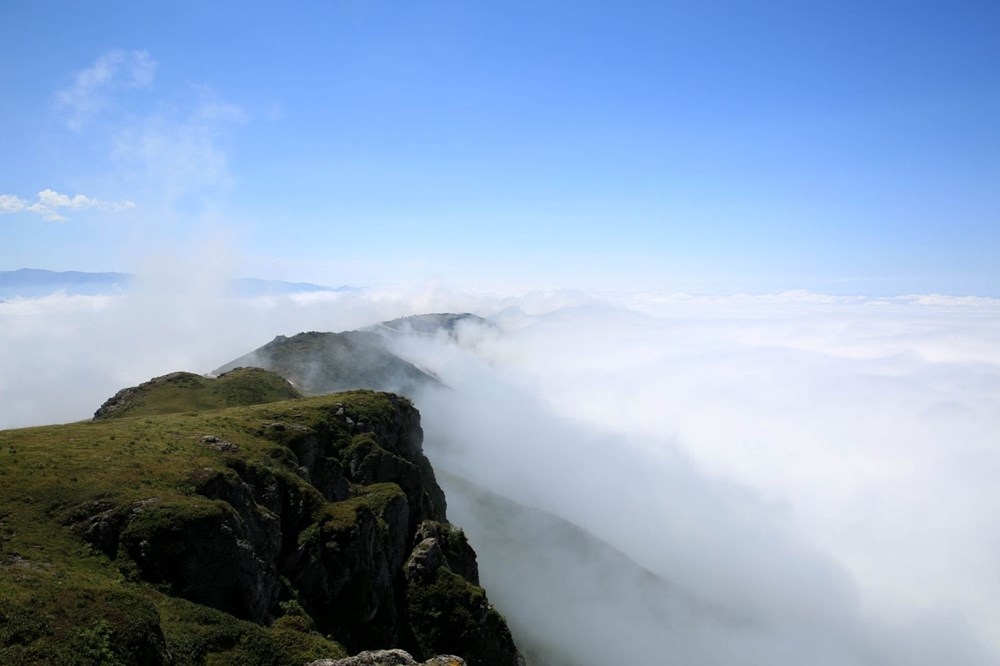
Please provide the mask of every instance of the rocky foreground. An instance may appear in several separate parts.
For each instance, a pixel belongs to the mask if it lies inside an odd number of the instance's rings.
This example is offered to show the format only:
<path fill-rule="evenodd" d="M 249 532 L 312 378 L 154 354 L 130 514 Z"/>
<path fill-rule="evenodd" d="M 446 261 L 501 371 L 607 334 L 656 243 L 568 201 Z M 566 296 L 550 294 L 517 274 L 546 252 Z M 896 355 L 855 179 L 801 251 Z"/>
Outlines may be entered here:
<path fill-rule="evenodd" d="M 514 666 L 523 662 L 505 622 L 479 585 L 476 555 L 461 530 L 447 522 L 444 496 L 423 451 L 419 413 L 407 399 L 392 394 L 359 391 L 230 409 L 114 417 L 95 422 L 0 432 L 0 663 L 212 664 L 417 664 L 469 664 L 473 666 Z M 391 650 L 378 656 L 349 654 L 372 649 Z"/>
<path fill-rule="evenodd" d="M 421 663 L 416 662 L 411 655 L 403 650 L 395 649 L 391 650 L 366 651 L 349 658 L 333 660 L 325 659 L 312 662 L 307 666 L 463 666 L 467 663 L 462 659 L 452 655 L 438 656 Z"/>

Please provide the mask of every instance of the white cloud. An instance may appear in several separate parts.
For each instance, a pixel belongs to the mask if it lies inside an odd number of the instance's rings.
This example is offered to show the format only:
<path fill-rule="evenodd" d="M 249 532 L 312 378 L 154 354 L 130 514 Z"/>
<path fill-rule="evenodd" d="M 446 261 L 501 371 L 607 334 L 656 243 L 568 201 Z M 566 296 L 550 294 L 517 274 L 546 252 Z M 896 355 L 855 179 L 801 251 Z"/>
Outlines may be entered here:
<path fill-rule="evenodd" d="M 454 390 L 419 402 L 434 467 L 572 521 L 611 544 L 702 605 L 655 599 L 652 586 L 614 596 L 616 608 L 603 596 L 581 605 L 539 601 L 554 588 L 514 567 L 519 562 L 481 551 L 484 581 L 495 603 L 573 649 L 589 649 L 578 664 L 620 657 L 657 664 L 665 649 L 680 663 L 867 665 L 996 663 L 1000 650 L 1000 583 L 995 574 L 1000 458 L 995 443 L 1000 424 L 1000 303 L 937 298 L 829 299 L 801 293 L 710 298 L 678 294 L 539 293 L 512 297 L 463 293 L 440 286 L 237 301 L 212 298 L 193 286 L 219 282 L 197 271 L 216 270 L 212 261 L 192 261 L 143 290 L 104 300 L 65 297 L 0 304 L 1 427 L 84 418 L 117 389 L 174 370 L 208 371 L 282 333 L 347 329 L 414 312 L 470 311 L 497 316 L 493 329 L 462 328 L 457 342 L 409 340 L 400 350 L 443 377 Z M 474 534 L 500 528 L 490 523 L 466 526 L 478 549 Z M 575 569 L 582 586 L 594 570 Z"/>
<path fill-rule="evenodd" d="M 145 51 L 136 50 L 132 51 L 114 50 L 100 56 L 91 67 L 77 73 L 71 86 L 57 91 L 55 95 L 57 108 L 67 113 L 67 124 L 74 129 L 79 129 L 88 119 L 108 106 L 112 92 L 127 89 L 151 87 L 154 78 L 157 64 Z"/>
<path fill-rule="evenodd" d="M 208 190 L 227 187 L 231 180 L 228 156 L 219 141 L 219 127 L 215 118 L 202 118 L 197 112 L 188 117 L 178 118 L 164 115 L 148 117 L 118 133 L 113 140 L 112 153 L 116 159 L 132 168 L 143 180 L 166 198 L 168 203 L 179 197 Z"/>
<path fill-rule="evenodd" d="M 482 302 L 474 297 L 436 288 L 399 288 L 366 293 L 322 292 L 246 300 L 221 298 L 226 286 L 224 247 L 202 251 L 187 246 L 181 251 L 166 247 L 161 255 L 143 257 L 142 269 L 127 295 L 94 297 L 57 295 L 38 299 L 12 299 L 0 304 L 0 405 L 0 429 L 85 418 L 116 390 L 180 368 L 205 373 L 281 334 L 291 335 L 304 330 L 349 330 L 420 311 L 469 310 Z M 59 390 L 60 400 L 47 400 L 45 392 Z"/>
<path fill-rule="evenodd" d="M 25 209 L 28 204 L 22 199 L 14 195 L 2 194 L 4 195 L 0 195 L 0 214 L 7 213 L 19 212 Z"/>
<path fill-rule="evenodd" d="M 248 119 L 243 108 L 218 97 L 208 85 L 186 85 L 181 89 L 164 89 L 128 95 L 128 91 L 151 88 L 158 65 L 146 51 L 113 51 L 100 56 L 90 67 L 74 75 L 73 83 L 55 94 L 57 108 L 73 128 L 79 129 L 88 121 L 101 119 L 87 127 L 94 136 L 90 143 L 103 149 L 109 159 L 100 182 L 129 193 L 129 198 L 140 202 L 150 214 L 145 217 L 146 239 L 155 246 L 164 240 L 157 231 L 176 239 L 187 225 L 201 224 L 205 215 L 225 216 L 220 200 L 232 182 L 227 143 L 230 128 Z M 38 200 L 17 209 L 17 200 L 8 201 L 10 210 L 24 210 L 51 220 L 65 220 L 68 211 L 88 208 L 119 209 L 133 205 L 129 202 L 101 202 L 81 194 L 73 197 L 45 191 Z"/>
<path fill-rule="evenodd" d="M 159 112 L 137 117 L 117 130 L 111 137 L 111 155 L 138 188 L 147 188 L 162 199 L 159 207 L 172 210 L 180 199 L 194 195 L 216 195 L 226 190 L 232 182 L 227 142 L 231 129 L 247 120 L 247 113 L 239 106 L 219 99 L 209 87 L 194 87 L 196 97 L 193 102 L 161 105 Z"/>
<path fill-rule="evenodd" d="M 48 221 L 64 221 L 69 219 L 59 211 L 76 211 L 90 209 L 94 209 L 110 211 L 120 211 L 134 207 L 134 203 L 127 200 L 112 202 L 104 201 L 81 194 L 71 196 L 57 192 L 51 189 L 44 189 L 38 193 L 35 202 L 27 201 L 14 195 L 0 195 L 0 214 L 6 213 L 29 212 L 41 216 Z"/>
<path fill-rule="evenodd" d="M 574 634 L 603 638 L 577 656 L 584 664 L 623 656 L 649 662 L 666 643 L 681 663 L 876 664 L 994 664 L 1000 654 L 1000 583 L 994 573 L 999 530 L 992 519 L 1000 509 L 995 434 L 1000 428 L 1000 305 L 979 299 L 832 299 L 795 293 L 764 297 L 620 296 L 620 302 L 642 302 L 645 314 L 593 302 L 545 313 L 506 312 L 498 330 L 466 331 L 460 347 L 411 340 L 399 347 L 410 359 L 437 372 L 453 390 L 421 400 L 428 450 L 438 468 L 581 525 L 703 603 L 745 620 L 742 627 L 696 616 L 680 623 L 650 622 L 645 634 L 632 626 L 624 649 L 608 632 L 608 618 L 622 617 L 622 609 L 609 607 L 591 619 L 573 605 L 555 604 L 565 630 L 537 615 L 537 631 L 571 646 Z M 484 581 L 502 580 L 504 610 L 517 615 L 539 603 L 547 581 L 530 576 L 530 558 L 508 550 L 484 570 Z M 497 528 L 489 522 L 468 528 L 473 541 Z M 638 597 L 626 616 L 635 616 L 648 600 Z"/>

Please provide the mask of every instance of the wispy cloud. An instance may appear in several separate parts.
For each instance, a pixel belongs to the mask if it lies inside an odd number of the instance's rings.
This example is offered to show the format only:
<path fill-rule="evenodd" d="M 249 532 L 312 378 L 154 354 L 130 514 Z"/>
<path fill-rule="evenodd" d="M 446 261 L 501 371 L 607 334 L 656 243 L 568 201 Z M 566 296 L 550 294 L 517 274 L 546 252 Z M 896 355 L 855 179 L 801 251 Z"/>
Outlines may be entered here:
<path fill-rule="evenodd" d="M 232 182 L 226 141 L 230 128 L 245 121 L 247 116 L 239 106 L 216 100 L 210 90 L 199 90 L 199 100 L 190 106 L 145 116 L 119 130 L 112 139 L 111 154 L 134 177 L 142 177 L 170 200 L 193 194 L 225 190 Z"/>
<path fill-rule="evenodd" d="M 76 211 L 88 209 L 119 211 L 134 207 L 134 202 L 123 200 L 112 202 L 105 201 L 78 193 L 72 196 L 60 193 L 51 189 L 44 189 L 38 193 L 34 201 L 25 200 L 15 195 L 6 194 L 0 195 L 0 214 L 25 212 L 42 216 L 45 220 L 54 221 L 64 221 L 69 218 L 60 211 Z"/>
<path fill-rule="evenodd" d="M 26 201 L 14 195 L 9 195 L 5 194 L 0 196 L 0 213 L 13 213 L 22 211 L 29 205 Z"/>
<path fill-rule="evenodd" d="M 112 92 L 123 89 L 146 88 L 152 85 L 155 75 L 157 64 L 146 51 L 132 51 L 114 50 L 99 56 L 92 66 L 77 73 L 71 86 L 57 91 L 55 95 L 56 107 L 67 114 L 67 124 L 74 129 L 79 129 L 87 120 L 107 106 Z"/>
<path fill-rule="evenodd" d="M 95 145 L 105 145 L 113 174 L 134 196 L 144 200 L 159 199 L 158 208 L 162 211 L 172 211 L 180 200 L 195 195 L 202 198 L 224 191 L 232 182 L 226 145 L 229 129 L 247 120 L 247 115 L 241 107 L 219 98 L 210 86 L 189 84 L 178 90 L 151 90 L 158 65 L 148 52 L 116 50 L 101 55 L 91 66 L 76 73 L 72 78 L 72 84 L 54 93 L 56 109 L 72 129 L 80 129 L 90 122 Z M 59 208 L 92 207 L 90 200 L 76 198 L 69 201 L 39 201 L 34 211 L 52 219 L 61 219 Z M 16 198 L 0 202 L 6 212 L 32 209 L 32 204 Z"/>

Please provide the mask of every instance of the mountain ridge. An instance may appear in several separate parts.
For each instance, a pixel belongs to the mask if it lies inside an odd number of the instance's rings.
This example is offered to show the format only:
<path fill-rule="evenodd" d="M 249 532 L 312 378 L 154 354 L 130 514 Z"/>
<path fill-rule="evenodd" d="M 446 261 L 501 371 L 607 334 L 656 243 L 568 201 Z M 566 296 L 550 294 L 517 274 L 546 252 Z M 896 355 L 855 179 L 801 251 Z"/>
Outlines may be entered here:
<path fill-rule="evenodd" d="M 85 422 L 0 432 L 0 646 L 0 663 L 133 664 L 301 664 L 318 659 L 340 659 L 359 649 L 399 647 L 423 660 L 445 653 L 462 656 L 470 666 L 516 666 L 523 663 L 502 617 L 493 609 L 479 584 L 475 554 L 462 532 L 447 521 L 445 499 L 423 450 L 419 413 L 405 397 L 370 391 L 351 392 L 203 411 L 126 415 Z"/>
<path fill-rule="evenodd" d="M 244 368 L 240 367 L 214 377 L 208 377 L 186 372 L 176 372 L 154 378 L 137 386 L 122 389 L 102 404 L 94 414 L 94 420 L 131 416 L 163 414 L 259 404 L 303 397 L 286 379 L 274 373 L 258 368 Z"/>
<path fill-rule="evenodd" d="M 56 271 L 33 268 L 22 268 L 10 271 L 0 271 L 0 299 L 23 298 L 36 298 L 61 293 L 72 296 L 87 295 L 120 295 L 128 292 L 138 280 L 136 274 L 119 272 Z M 242 297 L 272 296 L 320 292 L 347 292 L 356 291 L 355 287 L 347 286 L 332 287 L 303 282 L 291 282 L 244 277 L 228 279 L 225 284 L 226 293 L 231 296 Z"/>
<path fill-rule="evenodd" d="M 337 332 L 310 331 L 289 336 L 279 335 L 264 345 L 217 368 L 211 374 L 218 375 L 240 367 L 258 367 L 275 372 L 289 381 L 305 395 L 319 395 L 336 391 L 361 388 L 394 392 L 411 396 L 420 386 L 441 384 L 436 377 L 404 360 L 387 349 L 381 336 L 369 330 Z"/>

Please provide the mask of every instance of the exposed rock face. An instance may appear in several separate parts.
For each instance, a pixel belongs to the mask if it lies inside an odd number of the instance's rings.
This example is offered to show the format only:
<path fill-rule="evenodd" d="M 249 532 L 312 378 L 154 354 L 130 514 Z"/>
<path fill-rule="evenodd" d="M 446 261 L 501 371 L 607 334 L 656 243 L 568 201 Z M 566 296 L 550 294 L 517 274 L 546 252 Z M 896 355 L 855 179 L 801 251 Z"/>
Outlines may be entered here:
<path fill-rule="evenodd" d="M 394 650 L 365 651 L 353 657 L 337 660 L 325 659 L 312 662 L 306 666 L 465 666 L 466 662 L 462 659 L 452 655 L 437 656 L 419 664 L 409 653 L 395 648 Z"/>
<path fill-rule="evenodd" d="M 102 501 L 89 502 L 68 512 L 65 522 L 103 553 L 115 558 L 125 573 L 175 595 L 263 625 L 286 619 L 283 603 L 292 599 L 319 633 L 330 636 L 349 651 L 399 646 L 423 660 L 439 654 L 459 654 L 472 666 L 515 666 L 521 660 L 503 618 L 490 606 L 479 583 L 475 554 L 461 530 L 447 523 L 445 499 L 423 450 L 419 414 L 407 398 L 361 391 L 329 397 L 259 406 L 241 414 L 240 426 L 246 436 L 202 434 L 194 444 L 219 464 L 193 469 L 187 482 L 193 494 L 179 498 L 153 497 L 122 506 Z M 265 455 L 250 455 L 264 446 Z"/>
<path fill-rule="evenodd" d="M 489 604 L 483 589 L 472 584 L 455 571 L 467 570 L 478 580 L 475 556 L 462 533 L 450 526 L 437 523 L 423 523 L 416 538 L 424 537 L 415 546 L 405 564 L 407 612 L 415 641 L 423 653 L 454 652 L 465 654 L 471 666 L 505 666 L 525 663 L 514 643 L 504 618 Z"/>

